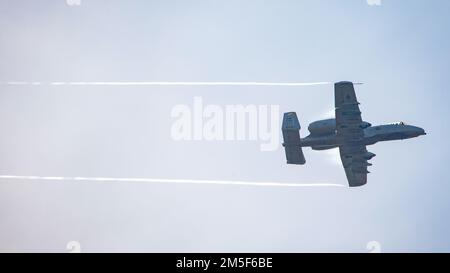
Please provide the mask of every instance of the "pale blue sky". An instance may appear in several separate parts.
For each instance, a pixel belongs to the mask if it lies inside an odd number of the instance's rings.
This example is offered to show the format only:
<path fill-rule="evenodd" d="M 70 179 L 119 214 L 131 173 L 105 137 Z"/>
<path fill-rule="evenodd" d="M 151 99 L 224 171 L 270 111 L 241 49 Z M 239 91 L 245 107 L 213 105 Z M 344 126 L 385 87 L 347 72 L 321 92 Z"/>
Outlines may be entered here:
<path fill-rule="evenodd" d="M 125 183 L 92 183 L 0 181 L 0 251 L 65 251 L 66 242 L 78 240 L 84 251 L 210 251 L 241 252 L 366 251 L 367 241 L 379 241 L 383 251 L 450 251 L 449 190 L 448 165 L 449 143 L 448 73 L 450 64 L 450 1 L 383 0 L 380 7 L 370 7 L 364 0 L 318 1 L 115 1 L 83 0 L 80 7 L 68 7 L 64 1 L 21 1 L 0 1 L 0 81 L 252 81 L 307 82 L 351 80 L 366 83 L 356 88 L 364 119 L 374 124 L 402 121 L 426 128 L 428 136 L 401 142 L 381 143 L 368 149 L 376 154 L 367 186 L 362 188 L 310 188 L 288 189 L 193 185 L 164 185 Z M 201 96 L 209 104 L 277 104 L 282 111 L 298 111 L 304 137 L 308 123 L 321 118 L 334 107 L 332 86 L 287 88 L 273 87 L 93 87 L 11 86 L 1 85 L 0 90 L 0 174 L 57 176 L 142 177 L 293 182 L 300 183 L 324 182 L 346 184 L 344 170 L 331 159 L 331 154 L 304 150 L 308 163 L 303 167 L 285 165 L 283 149 L 262 153 L 257 142 L 175 142 L 170 138 L 171 110 L 175 104 L 192 104 L 193 96 Z"/>

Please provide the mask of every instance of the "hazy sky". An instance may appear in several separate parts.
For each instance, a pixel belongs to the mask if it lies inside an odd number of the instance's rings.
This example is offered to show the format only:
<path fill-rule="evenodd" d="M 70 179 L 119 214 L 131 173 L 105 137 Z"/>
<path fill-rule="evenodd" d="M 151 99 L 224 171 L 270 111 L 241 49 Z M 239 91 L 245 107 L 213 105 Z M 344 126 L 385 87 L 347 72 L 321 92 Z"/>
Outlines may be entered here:
<path fill-rule="evenodd" d="M 262 252 L 347 251 L 366 252 L 367 242 L 377 241 L 385 252 L 410 251 L 450 251 L 450 212 L 448 167 L 449 143 L 448 73 L 450 64 L 450 1 L 383 0 L 381 6 L 369 6 L 365 0 L 303 1 L 141 1 L 81 0 L 81 6 L 69 6 L 64 0 L 40 1 L 2 1 L 0 5 L 0 82 L 131 81 L 246 81 L 269 82 L 329 82 L 348 80 L 366 83 L 356 88 L 364 119 L 374 124 L 403 121 L 425 128 L 427 136 L 410 140 L 377 144 L 367 149 L 376 154 L 367 186 L 355 189 L 330 187 L 318 188 L 278 188 L 219 185 L 191 185 L 120 182 L 93 182 L 0 180 L 0 251 L 44 251 L 65 252 L 68 241 L 78 241 L 84 251 L 207 252 Z M 171 136 L 172 108 L 179 104 L 193 105 L 194 97 L 202 97 L 204 104 L 224 105 L 279 105 L 280 113 L 297 110 L 306 137 L 309 122 L 326 117 L 333 108 L 333 89 L 331 85 L 302 87 L 103 86 L 8 85 L 0 86 L 0 175 L 87 177 L 126 177 L 254 181 L 259 182 L 348 184 L 335 152 L 317 152 L 305 149 L 307 166 L 287 166 L 282 148 L 269 152 L 262 152 L 258 141 L 174 141 Z"/>

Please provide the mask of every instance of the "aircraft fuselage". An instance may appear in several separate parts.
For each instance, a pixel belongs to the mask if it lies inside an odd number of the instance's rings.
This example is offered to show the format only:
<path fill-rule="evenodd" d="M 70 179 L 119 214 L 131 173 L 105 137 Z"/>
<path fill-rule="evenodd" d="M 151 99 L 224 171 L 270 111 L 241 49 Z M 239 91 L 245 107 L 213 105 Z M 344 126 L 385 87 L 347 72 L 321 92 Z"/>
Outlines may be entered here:
<path fill-rule="evenodd" d="M 422 128 L 401 123 L 395 124 L 372 126 L 364 129 L 364 137 L 359 140 L 352 140 L 352 143 L 365 145 L 366 146 L 372 145 L 378 142 L 385 141 L 401 140 L 418 137 L 426 134 Z M 336 148 L 344 144 L 347 144 L 344 139 L 340 138 L 335 131 L 327 135 L 317 135 L 311 134 L 306 137 L 301 139 L 301 147 L 311 147 L 315 150 L 326 150 Z"/>

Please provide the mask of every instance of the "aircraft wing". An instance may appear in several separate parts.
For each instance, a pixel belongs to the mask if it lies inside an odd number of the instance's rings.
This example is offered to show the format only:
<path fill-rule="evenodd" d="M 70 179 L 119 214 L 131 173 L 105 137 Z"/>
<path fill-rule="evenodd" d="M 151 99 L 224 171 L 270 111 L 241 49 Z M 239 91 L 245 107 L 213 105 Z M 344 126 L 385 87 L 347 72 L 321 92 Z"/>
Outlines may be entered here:
<path fill-rule="evenodd" d="M 367 176 L 368 172 L 367 167 L 372 165 L 367 161 L 366 156 L 368 152 L 365 146 L 357 144 L 356 145 L 349 144 L 340 146 L 340 155 L 347 178 L 350 187 L 357 187 L 365 185 L 367 182 Z"/>
<path fill-rule="evenodd" d="M 335 84 L 335 112 L 336 124 L 337 136 L 342 139 L 347 139 L 352 141 L 362 139 L 364 135 L 363 129 L 361 125 L 363 124 L 361 113 L 354 88 L 353 83 L 349 82 L 341 82 Z"/>
<path fill-rule="evenodd" d="M 340 155 L 345 170 L 349 185 L 353 187 L 361 186 L 367 183 L 367 167 L 371 165 L 366 160 L 368 152 L 366 148 L 362 143 L 364 136 L 364 131 L 363 122 L 353 83 L 349 82 L 341 82 L 335 84 L 335 104 L 336 126 L 336 133 L 342 144 L 340 146 Z"/>

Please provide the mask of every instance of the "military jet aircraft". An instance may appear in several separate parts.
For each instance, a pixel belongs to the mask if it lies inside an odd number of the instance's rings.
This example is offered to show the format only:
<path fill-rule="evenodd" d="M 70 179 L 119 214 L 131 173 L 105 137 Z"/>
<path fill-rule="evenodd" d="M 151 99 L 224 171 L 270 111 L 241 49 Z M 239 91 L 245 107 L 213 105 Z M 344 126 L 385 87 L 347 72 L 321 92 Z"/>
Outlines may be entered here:
<path fill-rule="evenodd" d="M 310 147 L 314 150 L 326 150 L 335 148 L 339 148 L 341 159 L 347 178 L 350 187 L 357 187 L 365 185 L 367 182 L 368 167 L 373 165 L 367 162 L 377 155 L 367 151 L 366 146 L 382 141 L 401 140 L 426 135 L 424 129 L 414 126 L 408 125 L 402 122 L 388 125 L 373 126 L 369 123 L 362 120 L 361 113 L 352 82 L 339 82 L 335 84 L 335 119 L 322 120 L 311 123 L 308 128 L 310 135 L 304 138 L 300 138 L 300 132 L 301 127 L 295 112 L 287 113 L 284 114 L 282 129 L 285 151 L 288 164 L 304 165 L 306 161 L 301 147 Z"/>

